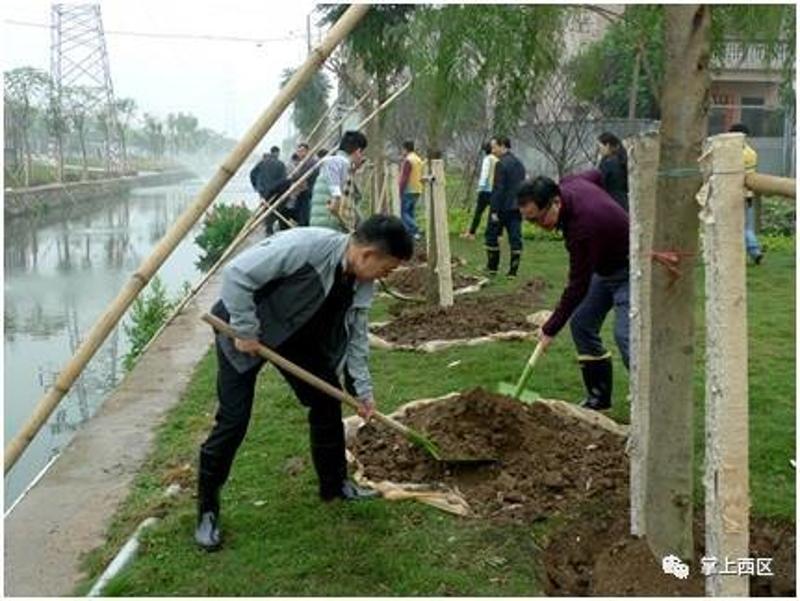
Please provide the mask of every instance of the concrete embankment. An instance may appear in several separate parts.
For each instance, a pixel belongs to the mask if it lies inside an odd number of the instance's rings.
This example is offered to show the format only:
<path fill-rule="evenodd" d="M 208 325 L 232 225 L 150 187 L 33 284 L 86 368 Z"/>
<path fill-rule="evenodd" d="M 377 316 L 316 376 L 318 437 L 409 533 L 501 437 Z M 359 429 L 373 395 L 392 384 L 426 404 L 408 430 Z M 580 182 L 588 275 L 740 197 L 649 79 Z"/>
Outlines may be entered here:
<path fill-rule="evenodd" d="M 70 595 L 81 578 L 80 561 L 82 555 L 103 543 L 105 533 L 113 515 L 129 493 L 135 477 L 152 448 L 157 427 L 164 421 L 167 412 L 178 403 L 187 388 L 196 365 L 204 356 L 213 339 L 210 329 L 200 318 L 218 297 L 221 281 L 219 272 L 212 277 L 189 305 L 163 332 L 123 381 L 105 401 L 94 417 L 81 429 L 52 466 L 5 519 L 5 596 L 57 596 Z"/>
<path fill-rule="evenodd" d="M 9 220 L 20 216 L 40 215 L 104 198 L 109 198 L 137 187 L 169 185 L 195 176 L 191 171 L 182 169 L 169 171 L 106 179 L 62 184 L 51 184 L 15 190 L 11 189 L 5 190 L 3 199 L 5 220 Z"/>

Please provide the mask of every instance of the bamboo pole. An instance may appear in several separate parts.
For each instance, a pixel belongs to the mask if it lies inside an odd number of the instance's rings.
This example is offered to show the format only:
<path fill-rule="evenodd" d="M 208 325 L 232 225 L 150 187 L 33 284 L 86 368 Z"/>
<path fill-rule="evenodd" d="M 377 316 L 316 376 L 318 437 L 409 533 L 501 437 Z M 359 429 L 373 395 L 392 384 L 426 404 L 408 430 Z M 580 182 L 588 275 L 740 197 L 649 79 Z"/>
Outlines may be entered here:
<path fill-rule="evenodd" d="M 746 173 L 744 183 L 747 188 L 758 194 L 763 194 L 776 195 L 791 198 L 796 198 L 796 180 L 793 178 L 788 178 L 752 172 Z"/>
<path fill-rule="evenodd" d="M 31 416 L 5 448 L 4 473 L 7 474 L 44 424 L 93 356 L 117 324 L 131 304 L 163 263 L 199 219 L 287 107 L 337 46 L 354 28 L 370 8 L 368 4 L 351 6 L 328 32 L 320 45 L 308 57 L 301 68 L 292 76 L 273 101 L 246 133 L 192 203 L 178 218 L 153 251 L 141 264 L 85 337 L 84 341 L 70 360 L 62 369 L 51 388 L 37 403 Z"/>
<path fill-rule="evenodd" d="M 715 135 L 707 143 L 710 147 L 711 178 L 708 195 L 700 216 L 704 234 L 706 338 L 705 417 L 705 516 L 706 556 L 717 558 L 721 567 L 728 558 L 749 558 L 749 479 L 747 299 L 744 210 L 731 210 L 744 202 L 744 136 L 738 133 Z M 731 575 L 715 570 L 706 580 L 706 594 L 710 596 L 749 596 L 749 576 Z"/>
<path fill-rule="evenodd" d="M 261 204 L 251 215 L 240 231 L 213 266 L 207 271 L 178 304 L 141 351 L 142 355 L 146 352 L 159 336 L 174 320 L 232 254 L 263 220 L 259 219 L 262 215 L 271 205 Z M 326 141 L 330 140 L 333 135 L 338 134 L 338 128 L 347 118 L 352 113 L 364 102 L 371 92 L 368 89 L 334 126 L 329 128 L 324 137 L 311 149 L 300 163 L 294 167 L 288 178 L 294 177 L 311 157 L 313 157 Z M 317 162 L 317 164 L 300 177 L 292 186 L 272 203 L 277 208 L 307 180 L 319 167 L 321 163 Z M 282 219 L 282 214 L 277 212 L 278 217 Z M 289 223 L 284 217 L 284 222 Z"/>
<path fill-rule="evenodd" d="M 256 228 L 306 181 L 320 166 L 320 161 L 295 181 L 289 189 L 269 205 L 262 205 L 254 212 L 214 265 L 208 270 L 178 305 L 150 339 L 140 353 L 144 354 L 168 325 L 177 317 L 208 281 Z M 338 122 L 328 130 L 327 134 L 320 141 L 293 170 L 289 177 L 294 176 L 331 135 L 338 133 L 338 128 L 348 117 L 354 111 L 361 106 L 372 91 L 368 89 Z M 384 109 L 410 85 L 410 80 L 375 111 L 359 124 L 359 129 L 363 128 L 374 116 Z"/>

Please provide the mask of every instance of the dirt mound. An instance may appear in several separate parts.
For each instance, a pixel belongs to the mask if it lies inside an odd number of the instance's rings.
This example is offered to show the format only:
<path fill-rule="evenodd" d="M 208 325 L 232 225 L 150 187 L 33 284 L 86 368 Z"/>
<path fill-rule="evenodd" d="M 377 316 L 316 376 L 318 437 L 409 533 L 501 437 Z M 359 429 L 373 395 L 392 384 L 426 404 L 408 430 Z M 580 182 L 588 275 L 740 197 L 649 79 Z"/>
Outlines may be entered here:
<path fill-rule="evenodd" d="M 663 573 L 660 563 L 653 556 L 645 540 L 629 535 L 630 515 L 626 484 L 607 498 L 583 507 L 577 516 L 560 529 L 549 534 L 550 543 L 544 549 L 545 590 L 549 596 L 705 596 L 705 578 L 702 574 L 700 558 L 704 556 L 704 531 L 702 515 L 696 515 L 694 527 L 695 554 L 688 579 L 684 580 Z M 750 579 L 750 596 L 795 596 L 795 529 L 792 523 L 779 524 L 756 518 L 750 524 L 750 557 L 773 557 L 772 568 L 774 576 L 755 576 Z"/>
<path fill-rule="evenodd" d="M 429 275 L 427 268 L 422 266 L 413 266 L 407 269 L 396 271 L 390 274 L 385 281 L 389 287 L 407 295 L 420 296 L 424 296 Z M 455 290 L 476 284 L 480 279 L 479 277 L 467 274 L 454 270 L 452 273 L 453 287 Z"/>
<path fill-rule="evenodd" d="M 704 544 L 702 513 L 697 514 L 694 532 L 696 551 L 689 578 L 684 581 L 663 573 L 660 564 L 654 560 L 645 541 L 629 535 L 628 466 L 623 437 L 552 410 L 541 404 L 527 405 L 513 399 L 477 389 L 434 403 L 410 409 L 401 421 L 431 437 L 447 455 L 458 457 L 496 457 L 499 464 L 477 467 L 444 467 L 400 436 L 374 421 L 358 430 L 352 449 L 370 480 L 433 484 L 440 483 L 459 490 L 477 516 L 503 522 L 512 521 L 528 524 L 547 521 L 542 548 L 543 581 L 547 595 L 653 596 L 704 595 L 704 578 L 699 570 Z M 751 577 L 751 595 L 795 596 L 795 530 L 793 524 L 751 520 L 751 557 L 772 557 L 774 577 Z"/>
<path fill-rule="evenodd" d="M 447 309 L 433 306 L 414 306 L 403 303 L 394 304 L 390 309 L 393 319 L 391 323 L 374 330 L 375 334 L 388 341 L 403 344 L 418 344 L 432 340 L 449 340 L 461 338 L 473 338 L 499 332 L 514 330 L 532 330 L 532 325 L 526 321 L 526 316 L 540 307 L 543 290 L 547 284 L 542 280 L 535 279 L 526 283 L 519 289 L 511 293 L 478 296 L 474 295 L 456 297 L 454 305 Z"/>
<path fill-rule="evenodd" d="M 490 466 L 445 468 L 403 438 L 375 422 L 366 425 L 359 431 L 354 452 L 365 468 L 365 476 L 372 480 L 427 483 L 439 482 L 460 490 L 477 515 L 499 519 L 532 521 L 549 517 L 583 500 L 623 485 L 627 476 L 627 462 L 622 438 L 601 429 L 591 429 L 577 419 L 559 415 L 540 404 L 527 405 L 513 399 L 477 389 L 454 398 L 411 410 L 403 421 L 412 427 L 429 435 L 447 455 L 461 457 L 495 457 L 501 462 Z"/>

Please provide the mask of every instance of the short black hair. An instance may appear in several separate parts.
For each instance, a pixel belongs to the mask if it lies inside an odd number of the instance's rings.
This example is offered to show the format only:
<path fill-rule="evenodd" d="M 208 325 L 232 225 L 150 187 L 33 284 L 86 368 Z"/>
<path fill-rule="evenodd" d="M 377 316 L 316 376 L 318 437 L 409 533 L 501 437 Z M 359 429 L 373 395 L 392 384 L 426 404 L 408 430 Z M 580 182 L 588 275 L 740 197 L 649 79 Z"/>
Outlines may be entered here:
<path fill-rule="evenodd" d="M 322 148 L 318 150 L 316 154 L 318 158 L 322 158 L 326 156 L 327 155 L 329 151 L 327 149 L 323 148 Z"/>
<path fill-rule="evenodd" d="M 304 148 L 307 150 L 311 149 L 310 148 L 309 144 L 305 142 L 302 142 L 298 144 L 298 148 Z"/>
<path fill-rule="evenodd" d="M 374 246 L 385 254 L 404 261 L 409 260 L 413 254 L 413 239 L 405 227 L 401 219 L 391 215 L 377 214 L 371 216 L 360 224 L 354 233 L 353 238 L 358 244 Z"/>
<path fill-rule="evenodd" d="M 299 160 L 299 156 L 297 153 L 293 153 L 290 158 L 291 161 L 297 161 Z"/>
<path fill-rule="evenodd" d="M 497 144 L 506 148 L 509 149 L 511 148 L 511 143 L 510 139 L 506 136 L 497 136 L 497 135 L 493 137 L 493 138 Z"/>
<path fill-rule="evenodd" d="M 359 131 L 349 130 L 344 133 L 339 146 L 340 149 L 345 151 L 347 154 L 351 154 L 359 149 L 365 149 L 367 146 L 367 139 L 365 135 Z"/>
<path fill-rule="evenodd" d="M 415 146 L 413 141 L 407 140 L 402 143 L 402 148 L 407 151 L 409 152 L 413 152 L 415 150 Z"/>
<path fill-rule="evenodd" d="M 621 147 L 621 142 L 619 138 L 615 135 L 609 132 L 602 132 L 598 137 L 598 141 L 602 144 L 607 145 L 614 149 Z"/>
<path fill-rule="evenodd" d="M 487 155 L 491 153 L 491 143 L 489 142 L 485 142 L 481 147 L 483 152 Z"/>
<path fill-rule="evenodd" d="M 750 130 L 745 124 L 741 123 L 736 123 L 731 126 L 728 131 L 730 133 L 742 133 L 749 137 L 750 134 Z"/>
<path fill-rule="evenodd" d="M 547 209 L 552 203 L 554 198 L 560 194 L 559 188 L 555 181 L 545 176 L 538 176 L 535 178 L 528 178 L 520 185 L 517 191 L 517 200 L 520 207 L 528 204 L 533 201 L 539 209 Z"/>
<path fill-rule="evenodd" d="M 270 153 L 272 154 L 276 154 L 276 155 L 280 153 L 280 148 L 276 146 L 272 146 L 270 149 Z"/>

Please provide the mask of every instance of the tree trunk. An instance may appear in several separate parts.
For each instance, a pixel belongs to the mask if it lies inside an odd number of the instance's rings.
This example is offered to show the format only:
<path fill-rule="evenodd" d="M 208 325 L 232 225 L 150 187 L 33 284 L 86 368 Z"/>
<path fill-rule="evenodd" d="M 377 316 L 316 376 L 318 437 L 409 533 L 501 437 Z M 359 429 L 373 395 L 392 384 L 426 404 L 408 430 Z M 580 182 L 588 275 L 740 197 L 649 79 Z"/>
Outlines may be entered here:
<path fill-rule="evenodd" d="M 29 141 L 27 132 L 24 130 L 22 137 L 24 157 L 25 157 L 24 164 L 24 186 L 29 187 L 31 183 L 32 159 Z"/>
<path fill-rule="evenodd" d="M 636 110 L 639 78 L 642 58 L 642 51 L 640 46 L 636 54 L 632 76 L 632 80 L 629 94 L 628 119 L 635 119 L 636 115 Z"/>
<path fill-rule="evenodd" d="M 661 98 L 660 164 L 653 244 L 652 299 L 650 310 L 652 341 L 650 363 L 653 368 L 649 422 L 658 426 L 649 430 L 647 454 L 646 503 L 648 508 L 646 526 L 648 544 L 657 559 L 673 554 L 687 560 L 692 558 L 693 447 L 694 435 L 693 408 L 694 326 L 694 273 L 698 234 L 698 209 L 695 198 L 701 182 L 697 161 L 707 129 L 709 37 L 710 13 L 707 5 L 665 5 L 665 73 Z"/>
<path fill-rule="evenodd" d="M 87 156 L 85 136 L 84 132 L 80 131 L 78 133 L 81 151 L 83 168 L 82 169 L 82 175 L 81 177 L 82 181 L 86 181 L 88 178 L 88 161 Z"/>

